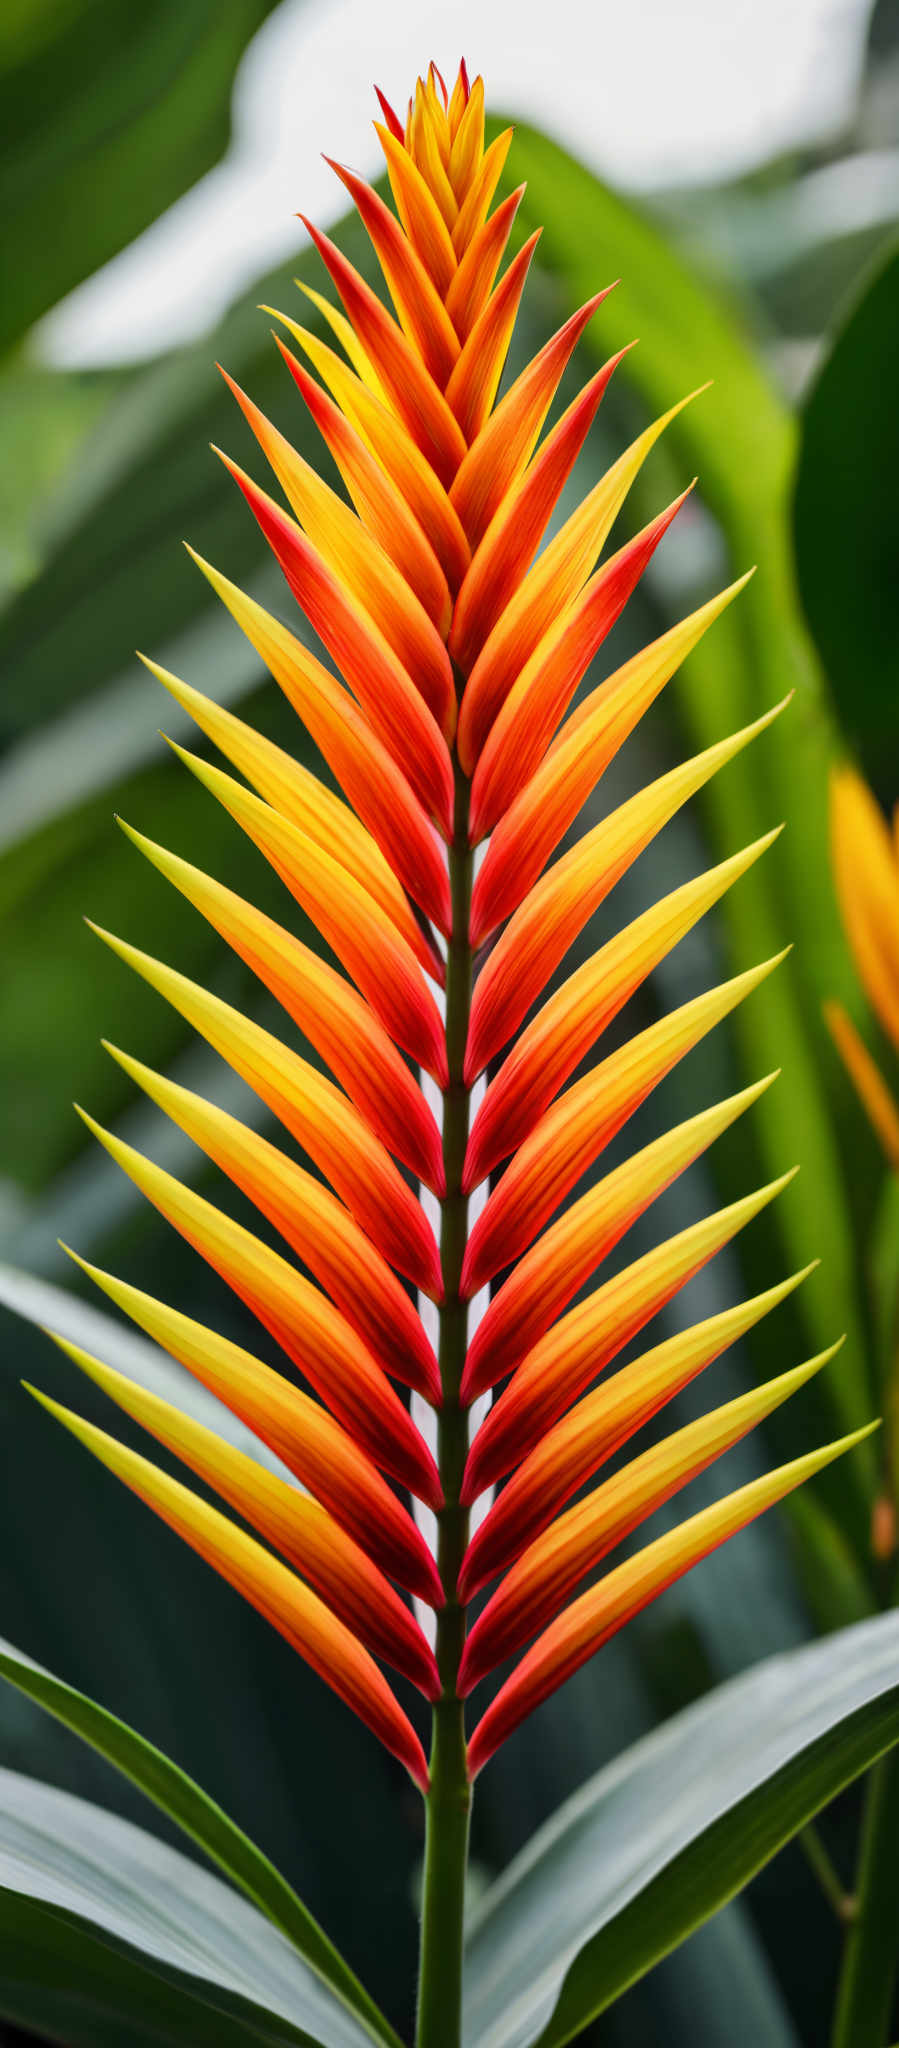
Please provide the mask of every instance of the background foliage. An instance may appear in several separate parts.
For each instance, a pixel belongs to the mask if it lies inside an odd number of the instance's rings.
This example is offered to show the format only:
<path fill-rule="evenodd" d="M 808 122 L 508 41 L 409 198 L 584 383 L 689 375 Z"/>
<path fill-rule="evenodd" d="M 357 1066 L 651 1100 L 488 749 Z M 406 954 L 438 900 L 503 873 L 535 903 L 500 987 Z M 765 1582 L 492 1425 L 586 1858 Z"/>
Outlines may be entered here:
<path fill-rule="evenodd" d="M 598 359 L 640 334 L 605 402 L 576 479 L 582 489 L 648 416 L 709 375 L 715 386 L 680 417 L 631 497 L 631 529 L 698 471 L 701 489 L 613 637 L 609 665 L 755 560 L 757 578 L 693 657 L 597 797 L 604 810 L 673 761 L 684 738 L 703 746 L 795 689 L 787 717 L 646 854 L 611 902 L 610 928 L 685 875 L 787 817 L 789 831 L 642 997 L 647 1019 L 795 938 L 791 959 L 676 1080 L 682 1114 L 778 1064 L 785 1072 L 747 1132 L 741 1127 L 684 1180 L 646 1225 L 646 1242 L 800 1159 L 804 1171 L 777 1206 L 670 1311 L 690 1321 L 820 1254 L 823 1267 L 764 1332 L 766 1374 L 850 1332 L 841 1360 L 776 1421 L 781 1454 L 864 1420 L 884 1400 L 869 1246 L 891 1241 L 884 1172 L 824 1035 L 819 1006 L 830 995 L 863 1014 L 835 914 L 826 856 L 826 769 L 848 741 L 887 802 L 897 788 L 897 430 L 890 372 L 899 300 L 895 221 L 847 229 L 838 194 L 899 111 L 899 57 L 880 8 L 854 125 L 825 150 L 798 152 L 727 186 L 658 195 L 642 209 L 608 190 L 548 138 L 519 127 L 511 168 L 529 183 L 518 232 L 545 223 L 510 370 L 597 284 L 623 277 L 579 352 Z M 246 845 L 159 746 L 159 708 L 134 644 L 291 744 L 297 730 L 177 543 L 183 537 L 275 610 L 282 599 L 253 524 L 207 451 L 212 439 L 252 466 L 250 439 L 211 366 L 217 356 L 304 451 L 319 458 L 257 303 L 294 307 L 294 274 L 318 281 L 309 255 L 254 284 L 211 335 L 147 364 L 80 373 L 47 369 L 26 343 L 34 319 L 163 211 L 226 147 L 229 84 L 243 46 L 269 10 L 264 0 L 154 0 L 137 14 L 120 0 L 18 0 L 0 29 L 4 263 L 0 421 L 7 489 L 0 511 L 0 916 L 2 920 L 0 1258 L 80 1294 L 57 1238 L 240 1337 L 242 1312 L 84 1137 L 71 1097 L 200 1186 L 203 1163 L 129 1095 L 126 1078 L 99 1048 L 100 1034 L 225 1101 L 220 1069 L 83 928 L 84 911 L 265 1018 L 257 990 L 190 911 L 113 833 L 113 811 L 248 891 Z M 22 1375 L 66 1400 L 71 1372 L 28 1321 L 0 1309 L 2 1423 L 15 1448 L 0 1508 L 0 1629 L 168 1750 L 254 1836 L 297 1886 L 399 2026 L 413 1973 L 420 1813 L 390 1762 L 268 1630 L 23 1398 Z M 474 1857 L 484 1875 L 499 1870 L 558 1802 L 644 1730 L 756 1659 L 872 1611 L 884 1595 L 867 1549 L 876 1454 L 866 1446 L 801 1497 L 790 1520 L 761 1523 L 671 1593 L 514 1737 L 479 1786 Z M 825 1908 L 799 1848 L 791 1846 L 747 1892 L 623 1998 L 601 2023 L 603 2043 L 684 2038 L 714 2048 L 726 1999 L 730 2042 L 792 2048 L 825 2040 L 837 1956 Z M 19 1695 L 0 1694 L 1 1761 L 166 1832 L 128 1787 Z M 716 1368 L 716 1399 L 738 1392 L 755 1370 L 751 1343 Z M 849 1874 L 855 1794 L 828 1816 L 827 1841 Z M 765 1453 L 751 1442 L 730 1453 L 731 1485 L 759 1471 Z M 260 859 L 250 890 L 264 906 L 271 883 Z M 337 236 L 369 272 L 367 253 L 349 228 Z M 802 203 L 828 178 L 832 209 Z M 7 1273 L 0 1298 L 23 1305 Z"/>

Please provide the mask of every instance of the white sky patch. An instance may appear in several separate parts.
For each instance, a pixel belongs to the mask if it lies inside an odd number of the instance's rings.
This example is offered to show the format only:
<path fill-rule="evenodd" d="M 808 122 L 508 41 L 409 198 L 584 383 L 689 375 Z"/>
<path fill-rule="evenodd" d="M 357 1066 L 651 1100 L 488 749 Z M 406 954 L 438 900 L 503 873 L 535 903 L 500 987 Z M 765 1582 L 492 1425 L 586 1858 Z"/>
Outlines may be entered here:
<path fill-rule="evenodd" d="M 851 112 L 859 75 L 868 6 L 863 0 L 711 0 L 476 0 L 284 0 L 244 55 L 234 90 L 234 141 L 226 159 L 128 248 L 61 303 L 35 330 L 38 353 L 52 364 L 87 366 L 143 358 L 205 331 L 256 276 L 305 245 L 297 208 L 326 224 L 344 210 L 342 190 L 320 158 L 322 149 L 369 175 L 379 167 L 379 147 L 370 126 L 375 81 L 399 103 L 431 56 L 451 75 L 461 54 L 486 77 L 490 104 L 541 126 L 615 183 L 633 190 L 735 175 L 792 143 L 833 134 Z"/>

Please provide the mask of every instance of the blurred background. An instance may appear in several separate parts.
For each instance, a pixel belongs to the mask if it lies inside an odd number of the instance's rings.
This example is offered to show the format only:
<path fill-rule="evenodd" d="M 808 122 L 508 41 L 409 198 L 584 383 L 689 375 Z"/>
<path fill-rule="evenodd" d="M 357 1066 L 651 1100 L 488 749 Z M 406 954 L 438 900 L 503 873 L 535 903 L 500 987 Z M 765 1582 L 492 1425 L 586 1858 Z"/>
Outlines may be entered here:
<path fill-rule="evenodd" d="M 821 1256 L 821 1269 L 760 1334 L 714 1367 L 715 1401 L 849 1333 L 840 1361 L 755 1443 L 728 1454 L 728 1484 L 885 1406 L 899 1250 L 899 1200 L 823 1028 L 821 1002 L 838 997 L 878 1049 L 840 930 L 827 862 L 827 766 L 852 752 L 887 807 L 899 797 L 896 336 L 899 331 L 899 12 L 893 0 L 697 0 L 535 7 L 439 0 L 140 0 L 9 0 L 0 23 L 0 666 L 0 1348 L 5 1480 L 0 1508 L 0 1631 L 160 1742 L 271 1852 L 400 2028 L 409 2025 L 421 1840 L 418 1802 L 368 1736 L 256 1618 L 26 1400 L 22 1377 L 106 1420 L 35 1325 L 66 1317 L 88 1347 L 138 1372 L 159 1370 L 150 1346 L 102 1325 L 58 1240 L 261 1350 L 258 1329 L 86 1137 L 71 1098 L 240 1215 L 193 1148 L 133 1095 L 100 1035 L 263 1125 L 261 1108 L 83 926 L 85 913 L 266 1020 L 271 1012 L 243 968 L 114 830 L 115 812 L 286 919 L 276 881 L 158 740 L 187 732 L 135 659 L 135 645 L 295 749 L 307 742 L 180 546 L 183 539 L 298 627 L 254 526 L 207 446 L 213 440 L 253 468 L 253 445 L 213 366 L 218 357 L 313 461 L 320 457 L 258 305 L 298 312 L 295 278 L 323 282 L 295 209 L 330 227 L 343 211 L 321 150 L 376 176 L 372 82 L 400 105 L 427 60 L 484 71 L 491 108 L 517 124 L 508 181 L 529 180 L 517 235 L 545 222 L 507 372 L 512 375 L 576 304 L 618 275 L 623 281 L 592 324 L 558 404 L 617 346 L 641 337 L 610 389 L 574 480 L 579 495 L 649 417 L 710 376 L 714 386 L 674 424 L 632 493 L 615 544 L 699 473 L 694 493 L 599 660 L 593 680 L 755 561 L 755 581 L 691 659 L 595 793 L 596 817 L 690 749 L 712 743 L 794 689 L 792 707 L 640 860 L 593 923 L 591 948 L 667 889 L 786 818 L 785 836 L 628 1007 L 621 1034 L 793 941 L 791 959 L 634 1122 L 622 1149 L 778 1065 L 784 1073 L 747 1128 L 740 1124 L 628 1234 L 621 1261 L 801 1159 L 800 1180 L 667 1312 L 666 1328 L 693 1321 Z M 668 1594 L 512 1740 L 478 1786 L 474 1882 L 496 1872 L 565 1795 L 661 1717 L 756 1659 L 865 1613 L 885 1597 L 884 1567 L 870 1556 L 870 1512 L 885 1484 L 881 1452 L 865 1446 L 776 1519 L 752 1529 Z M 771 2048 L 815 2048 L 826 2039 L 839 1946 L 807 1860 L 797 1845 L 601 2022 L 602 2043 L 721 2043 Z M 161 1827 L 135 1794 L 17 1696 L 0 1694 L 0 1760 Z M 823 1827 L 849 1883 L 858 1801 L 847 1796 Z M 8 2042 L 43 2037 L 41 2014 L 9 2009 Z M 376 282 L 360 233 L 348 222 L 336 237 Z M 690 1490 L 691 1508 L 723 1489 L 718 1474 Z M 677 1421 L 709 1405 L 703 1391 L 681 1397 Z"/>

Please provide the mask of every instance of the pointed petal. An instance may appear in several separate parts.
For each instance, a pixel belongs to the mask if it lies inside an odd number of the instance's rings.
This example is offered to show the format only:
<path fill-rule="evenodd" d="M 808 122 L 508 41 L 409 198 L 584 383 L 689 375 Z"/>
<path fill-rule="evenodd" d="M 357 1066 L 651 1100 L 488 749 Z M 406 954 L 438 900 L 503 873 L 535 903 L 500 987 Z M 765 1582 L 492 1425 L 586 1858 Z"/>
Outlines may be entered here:
<path fill-rule="evenodd" d="M 468 680 L 459 721 L 459 745 L 470 773 L 477 767 L 475 779 L 479 837 L 506 807 L 494 798 L 492 783 L 501 782 L 502 750 L 513 731 L 527 740 L 527 767 L 517 779 L 513 795 L 537 765 L 582 675 L 626 603 L 658 545 L 690 491 L 685 491 L 584 582 L 622 505 L 631 480 L 631 466 L 622 457 L 538 557 L 486 641 Z"/>
<path fill-rule="evenodd" d="M 487 847 L 472 891 L 471 942 L 477 946 L 521 902 L 626 738 L 693 647 L 749 579 L 751 571 L 634 656 L 586 697 L 569 717 L 538 767 L 499 821 Z"/>
<path fill-rule="evenodd" d="M 798 1168 L 774 1182 L 677 1234 L 614 1276 L 552 1327 L 534 1348 L 484 1419 L 470 1451 L 461 1498 L 468 1502 L 523 1459 L 628 1341 L 739 1231 L 789 1184 Z"/>
<path fill-rule="evenodd" d="M 383 401 L 373 394 L 319 338 L 275 309 L 263 308 L 284 324 L 312 362 L 340 406 L 405 499 L 431 543 L 452 590 L 457 589 L 471 556 L 463 527 L 441 482 L 402 422 Z"/>
<path fill-rule="evenodd" d="M 291 590 L 358 699 L 372 727 L 408 778 L 421 801 L 448 832 L 452 821 L 452 773 L 445 740 L 433 716 L 380 630 L 352 600 L 298 527 L 235 465 L 223 457 L 275 554 Z"/>
<path fill-rule="evenodd" d="M 482 225 L 467 246 L 446 290 L 446 309 L 461 340 L 465 342 L 489 297 L 525 187 L 520 185 Z"/>
<path fill-rule="evenodd" d="M 422 1209 L 366 1121 L 333 1084 L 278 1039 L 186 977 L 95 926 L 99 936 L 162 995 L 254 1090 L 320 1167 L 382 1254 L 426 1292 L 439 1294 L 441 1283 L 438 1250 Z M 354 1048 L 352 1036 L 357 1007 L 341 1018 L 336 1010 L 343 988 L 360 1004 L 350 987 L 308 953 L 295 941 L 259 913 L 147 841 L 137 844 L 225 938 L 304 1029 L 308 1021 L 313 1042 L 329 1047 L 329 1033 L 359 1058 L 374 1080 L 373 1049 L 361 1033 Z"/>
<path fill-rule="evenodd" d="M 310 1271 L 386 1372 L 415 1388 L 434 1403 L 440 1399 L 440 1380 L 434 1353 L 410 1299 L 393 1272 L 346 1209 L 322 1184 L 260 1135 L 223 1110 L 103 1041 L 107 1050 L 133 1081 L 218 1165 L 268 1219 Z"/>
<path fill-rule="evenodd" d="M 427 1790 L 427 1766 L 419 1740 L 370 1654 L 309 1588 L 255 1540 L 181 1484 L 103 1432 L 32 1388 L 34 1397 L 155 1512 L 270 1622 L 403 1764 L 421 1790 Z"/>
<path fill-rule="evenodd" d="M 485 220 L 505 164 L 514 131 L 509 128 L 496 137 L 485 152 L 475 176 L 472 180 L 452 228 L 452 239 L 457 255 L 461 256 Z"/>
<path fill-rule="evenodd" d="M 480 651 L 528 569 L 560 493 L 577 458 L 615 368 L 627 350 L 622 350 L 599 370 L 546 437 L 530 464 L 509 488 L 480 543 L 459 592 L 453 616 L 450 650 L 463 675 L 468 676 Z"/>
<path fill-rule="evenodd" d="M 477 978 L 471 1010 L 467 1059 L 471 1071 L 480 1072 L 513 1034 L 586 923 L 633 862 L 682 805 L 777 718 L 787 699 L 762 717 L 646 786 L 587 833 L 537 881 L 499 938 Z"/>
<path fill-rule="evenodd" d="M 326 158 L 354 201 L 376 253 L 401 325 L 432 379 L 444 390 L 460 354 L 460 342 L 452 321 L 428 271 L 396 219 L 373 188 L 348 169 Z"/>
<path fill-rule="evenodd" d="M 631 1436 L 730 1346 L 789 1295 L 815 1268 L 810 1266 L 758 1296 L 669 1337 L 604 1381 L 555 1424 L 509 1477 L 469 1545 L 459 1580 L 459 1596 L 467 1601 L 548 1529 L 561 1508 Z"/>
<path fill-rule="evenodd" d="M 282 1461 L 389 1576 L 430 1604 L 440 1604 L 443 1596 L 435 1564 L 411 1515 L 368 1457 L 325 1407 L 234 1342 L 80 1258 L 65 1245 L 63 1249 L 107 1297 L 238 1416 Z"/>
<path fill-rule="evenodd" d="M 471 89 L 469 83 L 465 60 L 461 59 L 459 68 L 448 107 L 448 123 L 451 136 L 454 137 L 465 110 Z"/>
<path fill-rule="evenodd" d="M 590 1165 L 669 1071 L 725 1016 L 766 978 L 786 955 L 782 953 L 690 1001 L 629 1040 L 565 1092 L 547 1111 L 514 1155 L 474 1223 L 467 1248 L 459 1287 L 468 1299 L 522 1253 Z"/>
<path fill-rule="evenodd" d="M 457 126 L 452 136 L 448 167 L 451 183 L 458 199 L 462 200 L 474 182 L 479 172 L 484 153 L 485 129 L 483 79 L 479 76 L 474 81 Z"/>
<path fill-rule="evenodd" d="M 556 626 L 549 627 L 508 689 L 482 747 L 472 792 L 472 840 L 490 830 L 539 764 L 590 662 L 619 618 L 655 550 L 689 493 L 688 489 L 594 574 Z"/>
<path fill-rule="evenodd" d="M 659 901 L 593 955 L 553 994 L 521 1034 L 487 1091 L 473 1125 L 466 1158 L 464 1185 L 468 1192 L 521 1143 L 562 1085 L 652 968 L 773 842 L 781 828 L 777 828 L 752 845 Z"/>
<path fill-rule="evenodd" d="M 458 205 L 447 172 L 449 153 L 448 125 L 435 119 L 437 108 L 419 80 L 407 135 L 407 146 L 437 202 L 445 222 L 451 229 L 457 217 Z"/>
<path fill-rule="evenodd" d="M 57 1344 L 118 1406 L 157 1438 L 247 1521 L 313 1589 L 323 1602 L 365 1647 L 403 1673 L 431 1700 L 439 1696 L 440 1682 L 434 1657 L 412 1613 L 377 1567 L 322 1506 L 162 1398 L 92 1357 L 78 1346 L 51 1332 Z"/>
<path fill-rule="evenodd" d="M 767 1474 L 701 1512 L 631 1557 L 573 1603 L 544 1633 L 516 1669 L 480 1721 L 468 1746 L 469 1777 L 474 1778 L 497 1747 L 528 1714 L 628 1621 L 694 1565 L 749 1522 L 869 1434 L 868 1427 Z"/>
<path fill-rule="evenodd" d="M 571 316 L 525 369 L 500 402 L 461 465 L 451 487 L 450 498 L 472 547 L 477 546 L 510 486 L 528 461 L 570 356 L 587 323 L 607 292 L 600 292 Z"/>
<path fill-rule="evenodd" d="M 96 1123 L 81 1109 L 82 1120 L 125 1173 L 170 1223 L 239 1295 L 374 1462 L 431 1505 L 439 1505 L 442 1493 L 433 1459 L 394 1389 L 339 1312 L 289 1263 L 237 1223 Z"/>
<path fill-rule="evenodd" d="M 314 380 L 277 334 L 276 344 L 330 451 L 359 514 L 420 601 L 443 639 L 448 631 L 452 606 L 447 580 L 430 540 L 393 480 L 376 459 L 369 445 L 323 387 Z"/>
<path fill-rule="evenodd" d="M 387 124 L 390 135 L 402 145 L 404 137 L 403 128 L 393 108 L 379 87 L 375 86 L 375 91 Z M 375 123 L 376 129 L 379 124 Z"/>
<path fill-rule="evenodd" d="M 407 234 L 440 294 L 445 298 L 456 271 L 456 255 L 446 223 L 417 165 L 404 147 L 402 135 L 376 122 L 374 126 L 384 153 L 390 185 L 400 218 Z"/>
<path fill-rule="evenodd" d="M 302 293 L 323 317 L 342 348 L 349 364 L 368 391 L 392 411 L 390 396 L 371 358 L 345 314 L 323 295 L 301 279 L 295 278 L 295 282 Z"/>
<path fill-rule="evenodd" d="M 512 261 L 473 326 L 446 386 L 446 394 L 467 444 L 472 443 L 480 432 L 491 409 L 502 373 L 530 262 L 539 237 L 538 230 L 528 240 Z"/>
<path fill-rule="evenodd" d="M 385 912 L 428 973 L 434 972 L 433 956 L 401 886 L 376 841 L 352 810 L 302 765 L 244 722 L 147 657 L 138 655 L 143 664 L 269 804 L 311 838 L 352 875 Z"/>
<path fill-rule="evenodd" d="M 492 1300 L 468 1347 L 464 1387 L 492 1385 L 515 1368 L 644 1210 L 745 1111 L 754 1105 L 775 1077 L 771 1075 L 669 1130 L 616 1167 L 562 1214 L 524 1255 Z"/>
<path fill-rule="evenodd" d="M 337 288 L 353 328 L 374 364 L 394 408 L 443 484 L 449 486 L 465 453 L 465 442 L 451 408 L 404 335 L 357 271 L 350 265 L 334 244 L 300 215 Z"/>
<path fill-rule="evenodd" d="M 835 1002 L 824 1004 L 825 1020 L 871 1125 L 877 1135 L 889 1164 L 899 1172 L 899 1106 L 867 1048 L 842 1006 Z"/>
<path fill-rule="evenodd" d="M 899 1050 L 899 866 L 888 825 L 870 790 L 855 770 L 845 767 L 832 772 L 830 797 L 832 854 L 835 880 L 843 923 L 862 983 L 883 1028 Z"/>
<path fill-rule="evenodd" d="M 623 1540 L 830 1362 L 840 1347 L 841 1340 L 805 1364 L 783 1374 L 680 1429 L 638 1456 L 559 1518 L 519 1556 L 479 1618 L 467 1643 L 459 1678 L 459 1689 L 464 1697 L 488 1671 L 550 1623 L 581 1579 Z"/>
<path fill-rule="evenodd" d="M 445 1034 L 437 1007 L 409 946 L 362 886 L 315 841 L 229 776 L 172 742 L 174 752 L 253 840 L 350 973 L 393 1040 L 431 1073 L 441 1086 L 446 1081 Z"/>
<path fill-rule="evenodd" d="M 352 509 L 328 487 L 224 371 L 224 377 L 273 470 L 295 516 L 331 574 L 341 583 L 355 610 L 381 633 L 439 724 L 450 735 L 455 721 L 455 692 L 452 671 L 446 649 L 431 620 L 395 566 Z M 282 533 L 281 542 L 297 575 L 286 539 Z"/>
<path fill-rule="evenodd" d="M 321 751 L 351 803 L 376 840 L 401 883 L 442 932 L 449 929 L 450 909 L 445 857 L 423 807 L 410 788 L 403 772 L 371 729 L 351 696 L 288 630 L 236 586 L 189 549 L 203 573 L 269 669 Z"/>
<path fill-rule="evenodd" d="M 477 760 L 500 705 L 551 624 L 563 617 L 587 578 L 641 468 L 665 429 L 697 394 L 692 392 L 644 430 L 609 468 L 540 555 L 488 639 L 468 680 L 459 725 L 459 743 L 468 772 Z M 631 549 L 651 552 L 662 532 L 656 532 L 658 522 L 651 522 L 630 545 Z M 684 492 L 659 518 L 669 524 L 683 500 Z M 625 548 L 615 558 L 623 569 L 629 558 Z"/>

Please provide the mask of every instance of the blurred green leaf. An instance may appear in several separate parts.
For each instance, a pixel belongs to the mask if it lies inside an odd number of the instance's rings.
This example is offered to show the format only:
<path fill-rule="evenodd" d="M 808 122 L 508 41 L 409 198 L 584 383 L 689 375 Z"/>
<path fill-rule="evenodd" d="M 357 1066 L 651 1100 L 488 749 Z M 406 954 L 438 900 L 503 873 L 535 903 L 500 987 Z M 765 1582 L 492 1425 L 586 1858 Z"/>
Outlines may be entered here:
<path fill-rule="evenodd" d="M 47 1911 L 40 1948 L 32 1955 L 31 1993 L 49 1993 L 62 2039 L 84 2041 L 79 1960 L 70 1938 L 72 1925 L 89 1936 L 96 1933 L 113 1954 L 149 1968 L 168 1988 L 161 2015 L 182 2019 L 186 1995 L 201 2006 L 199 2038 L 213 2041 L 209 2013 L 243 2021 L 234 2042 L 323 2044 L 323 2048 L 370 2048 L 370 2035 L 315 1978 L 285 1938 L 258 1910 L 201 1867 L 117 1816 L 4 1769 L 0 1773 L 0 1931 L 15 1921 L 17 1906 L 32 1903 Z M 19 2016 L 17 1966 L 12 1967 L 8 2004 L 6 1979 L 0 1976 L 0 2010 Z M 89 1972 L 89 1994 L 103 2012 L 102 1974 Z M 120 1995 L 122 1972 L 113 1969 L 113 1987 Z M 167 2040 L 165 2028 L 148 2038 Z"/>
<path fill-rule="evenodd" d="M 710 784 L 703 812 L 715 857 L 723 857 L 785 818 L 789 827 L 772 851 L 725 897 L 722 912 L 734 966 L 765 958 L 795 939 L 795 950 L 755 1002 L 738 1010 L 733 1029 L 747 1076 L 782 1067 L 785 1081 L 757 1107 L 753 1134 L 765 1179 L 797 1160 L 804 1170 L 773 1218 L 785 1257 L 796 1267 L 819 1255 L 823 1268 L 799 1300 L 808 1340 L 817 1347 L 847 1328 L 850 1341 L 817 1390 L 838 1428 L 856 1425 L 870 1414 L 863 1317 L 858 1299 L 852 1214 L 825 1081 L 826 1044 L 819 1009 L 822 992 L 847 993 L 847 962 L 827 887 L 826 774 L 839 741 L 794 593 L 787 505 L 796 438 L 791 417 L 769 383 L 748 338 L 719 294 L 687 266 L 650 220 L 547 138 L 519 125 L 515 140 L 515 175 L 529 181 L 519 220 L 523 232 L 544 221 L 540 260 L 562 293 L 564 312 L 587 299 L 600 281 L 622 279 L 587 330 L 582 347 L 599 361 L 638 335 L 619 373 L 654 415 L 709 376 L 714 386 L 679 415 L 665 434 L 680 479 L 700 471 L 702 496 L 723 534 L 733 575 L 757 563 L 754 580 L 691 656 L 673 687 L 693 744 L 705 748 L 727 728 L 752 719 L 793 688 L 797 696 L 770 742 L 749 750 L 728 782 Z M 860 1547 L 866 1535 L 870 1459 L 866 1451 L 837 1481 Z"/>
<path fill-rule="evenodd" d="M 794 531 L 799 588 L 809 625 L 833 690 L 847 736 L 858 749 L 865 774 L 888 806 L 899 796 L 897 750 L 884 737 L 896 733 L 899 692 L 899 413 L 895 400 L 895 371 L 899 308 L 899 247 L 895 247 L 858 299 L 826 357 L 803 409 L 794 505 Z"/>
<path fill-rule="evenodd" d="M 101 1754 L 177 1824 L 283 1934 L 316 1975 L 355 2016 L 375 2039 L 395 2043 L 395 2037 L 321 1928 L 267 1858 L 209 1797 L 166 1756 L 116 1717 L 0 1640 L 0 1675 Z"/>
<path fill-rule="evenodd" d="M 104 410 L 122 380 L 117 373 L 64 374 L 15 361 L 0 377 L 0 444 L 3 450 L 3 490 L 0 496 L 0 605 L 37 573 L 41 558 L 41 521 L 45 502 L 52 497 L 71 467 L 86 436 Z"/>
<path fill-rule="evenodd" d="M 243 48 L 276 3 L 272 0 L 147 0 L 137 9 L 130 0 L 93 0 L 88 8 L 72 0 L 45 0 L 25 8 L 20 2 L 4 8 L 0 42 L 0 192 L 7 282 L 0 297 L 0 353 L 70 290 L 131 241 L 219 159 L 230 139 L 230 85 Z"/>
<path fill-rule="evenodd" d="M 477 1907 L 469 1933 L 465 2039 L 476 2048 L 560 2048 L 741 1888 L 807 1820 L 899 1739 L 899 1618 L 888 1614 L 758 1666 L 676 1717 L 601 1772 L 545 1826 Z"/>

